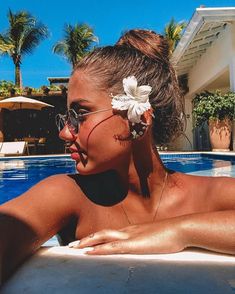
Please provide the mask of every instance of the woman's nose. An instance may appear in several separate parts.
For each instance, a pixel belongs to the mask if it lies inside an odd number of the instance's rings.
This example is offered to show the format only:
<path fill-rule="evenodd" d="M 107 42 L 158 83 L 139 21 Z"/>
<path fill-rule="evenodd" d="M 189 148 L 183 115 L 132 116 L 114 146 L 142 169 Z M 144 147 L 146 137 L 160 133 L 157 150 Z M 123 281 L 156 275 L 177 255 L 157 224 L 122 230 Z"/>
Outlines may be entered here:
<path fill-rule="evenodd" d="M 76 138 L 70 131 L 67 125 L 65 125 L 63 129 L 59 132 L 59 138 L 65 141 L 74 141 Z"/>

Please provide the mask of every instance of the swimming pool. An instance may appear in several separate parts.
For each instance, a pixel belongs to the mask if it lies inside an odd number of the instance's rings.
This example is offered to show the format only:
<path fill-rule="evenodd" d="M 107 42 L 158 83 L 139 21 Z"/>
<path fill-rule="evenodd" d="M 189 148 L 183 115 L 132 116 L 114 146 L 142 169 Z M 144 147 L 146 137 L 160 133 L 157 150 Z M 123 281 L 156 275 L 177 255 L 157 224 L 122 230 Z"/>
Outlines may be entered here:
<path fill-rule="evenodd" d="M 36 183 L 50 175 L 68 173 L 75 173 L 75 166 L 74 162 L 69 155 L 64 155 L 62 156 L 53 156 L 31 157 L 0 158 L 0 204 L 5 202 L 23 193 Z M 164 163 L 168 168 L 178 171 L 197 175 L 220 176 L 228 176 L 235 177 L 235 156 L 198 153 L 194 154 L 191 153 L 187 154 L 161 154 L 161 157 Z"/>

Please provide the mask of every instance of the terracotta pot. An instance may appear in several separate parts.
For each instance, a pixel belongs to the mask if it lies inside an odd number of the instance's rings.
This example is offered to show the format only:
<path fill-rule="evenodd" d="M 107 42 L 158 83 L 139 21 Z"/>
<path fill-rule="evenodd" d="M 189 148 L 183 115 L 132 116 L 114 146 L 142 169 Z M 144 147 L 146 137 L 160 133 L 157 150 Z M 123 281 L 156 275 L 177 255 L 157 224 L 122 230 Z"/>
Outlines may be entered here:
<path fill-rule="evenodd" d="M 222 120 L 224 121 L 214 120 L 210 120 L 209 123 L 209 129 L 210 141 L 212 149 L 212 151 L 230 151 L 229 148 L 231 139 L 232 121 L 231 121 L 227 119 Z"/>

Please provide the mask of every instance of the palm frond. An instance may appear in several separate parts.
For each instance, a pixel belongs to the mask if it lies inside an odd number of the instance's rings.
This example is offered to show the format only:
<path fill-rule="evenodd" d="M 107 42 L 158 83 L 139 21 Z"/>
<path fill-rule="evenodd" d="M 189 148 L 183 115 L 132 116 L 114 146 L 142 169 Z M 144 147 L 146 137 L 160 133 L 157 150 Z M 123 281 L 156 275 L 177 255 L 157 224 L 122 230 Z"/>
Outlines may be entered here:
<path fill-rule="evenodd" d="M 42 40 L 48 37 L 48 31 L 46 26 L 36 20 L 31 14 L 26 11 L 21 11 L 14 13 L 9 9 L 8 17 L 9 25 L 9 29 L 5 35 L 8 39 L 10 44 L 14 47 L 12 50 L 12 56 L 15 56 L 33 52 L 33 51 L 39 44 Z"/>
<path fill-rule="evenodd" d="M 48 37 L 48 32 L 47 27 L 40 23 L 36 23 L 34 27 L 29 27 L 25 29 L 24 36 L 21 43 L 21 51 L 22 55 L 30 53 L 32 53 L 35 49 L 40 43 L 40 42 Z"/>
<path fill-rule="evenodd" d="M 5 54 L 10 54 L 11 50 L 12 51 L 14 47 L 6 36 L 2 34 L 0 34 L 0 54 L 4 55 Z"/>
<path fill-rule="evenodd" d="M 182 21 L 178 23 L 172 18 L 169 23 L 165 26 L 164 30 L 164 34 L 167 39 L 169 43 L 170 51 L 170 53 L 172 53 L 181 37 L 184 29 L 186 26 L 187 25 L 186 22 Z"/>
<path fill-rule="evenodd" d="M 74 67 L 77 62 L 82 58 L 84 57 L 84 55 L 92 49 L 93 43 L 98 42 L 98 38 L 94 35 L 92 28 L 90 27 L 86 24 L 76 24 L 73 26 L 69 24 L 66 24 L 64 28 L 64 39 L 58 42 L 54 45 L 52 49 L 54 54 L 55 53 L 65 56 L 70 63 L 72 63 L 73 67 Z"/>
<path fill-rule="evenodd" d="M 33 51 L 39 44 L 42 40 L 48 37 L 48 29 L 42 23 L 38 22 L 36 18 L 26 11 L 21 11 L 14 13 L 9 9 L 8 16 L 9 27 L 6 33 L 1 35 L 0 38 L 5 45 L 9 45 L 7 52 L 12 59 L 16 67 L 18 67 L 19 72 L 20 64 L 22 59 L 22 55 L 28 54 L 33 52 Z"/>

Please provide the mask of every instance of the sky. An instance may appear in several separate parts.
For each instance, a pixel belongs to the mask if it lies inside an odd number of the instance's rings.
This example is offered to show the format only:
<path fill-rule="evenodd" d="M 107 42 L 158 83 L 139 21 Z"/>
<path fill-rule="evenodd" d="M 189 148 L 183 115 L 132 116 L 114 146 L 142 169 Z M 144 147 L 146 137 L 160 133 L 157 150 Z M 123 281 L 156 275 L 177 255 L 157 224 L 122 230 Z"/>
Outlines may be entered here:
<path fill-rule="evenodd" d="M 112 45 L 117 41 L 123 31 L 135 28 L 150 29 L 162 33 L 165 26 L 173 16 L 176 21 L 189 21 L 196 9 L 201 5 L 208 7 L 230 7 L 235 6 L 235 0 L 220 0 L 222 1 L 210 0 L 193 1 L 187 0 L 168 1 L 146 0 L 118 0 L 114 1 L 110 0 L 66 0 L 62 1 L 56 0 L 0 0 L 0 33 L 4 32 L 8 27 L 7 15 L 10 8 L 14 12 L 25 10 L 29 12 L 48 27 L 50 33 L 49 37 L 41 43 L 32 54 L 25 56 L 22 60 L 22 70 L 23 86 L 36 87 L 49 84 L 47 77 L 65 77 L 70 75 L 71 70 L 71 66 L 64 57 L 52 53 L 52 48 L 55 43 L 63 38 L 63 30 L 65 24 L 85 23 L 92 27 L 95 35 L 99 38 L 99 46 Z M 8 57 L 0 56 L 0 80 L 7 80 L 14 81 L 14 66 L 12 60 Z"/>

